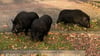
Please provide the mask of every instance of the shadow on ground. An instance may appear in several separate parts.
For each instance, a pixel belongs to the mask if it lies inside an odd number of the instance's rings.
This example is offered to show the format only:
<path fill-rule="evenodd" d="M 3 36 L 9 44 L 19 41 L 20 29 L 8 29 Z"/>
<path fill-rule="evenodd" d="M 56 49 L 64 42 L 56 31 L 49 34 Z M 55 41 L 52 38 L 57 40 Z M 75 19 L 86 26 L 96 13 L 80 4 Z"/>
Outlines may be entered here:
<path fill-rule="evenodd" d="M 78 3 L 83 2 L 87 2 L 91 0 L 67 0 L 69 1 Z"/>

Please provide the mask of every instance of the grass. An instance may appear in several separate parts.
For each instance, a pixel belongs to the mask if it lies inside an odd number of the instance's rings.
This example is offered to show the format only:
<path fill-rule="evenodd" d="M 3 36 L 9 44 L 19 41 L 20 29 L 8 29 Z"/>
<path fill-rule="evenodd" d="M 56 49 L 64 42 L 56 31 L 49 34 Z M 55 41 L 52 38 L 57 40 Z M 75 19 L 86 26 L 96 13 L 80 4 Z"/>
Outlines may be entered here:
<path fill-rule="evenodd" d="M 90 21 L 91 27 L 89 28 L 81 27 L 78 25 L 72 24 L 64 25 L 63 23 L 59 24 L 58 25 L 55 29 L 54 27 L 53 30 L 59 31 L 59 30 L 67 32 L 70 31 L 99 31 L 100 29 L 100 20 L 98 19 L 93 19 Z"/>
<path fill-rule="evenodd" d="M 62 24 L 59 24 L 57 28 L 55 28 L 52 30 L 50 31 L 57 31 L 57 33 L 51 34 L 50 34 L 43 39 L 46 39 L 42 42 L 35 42 L 31 41 L 29 35 L 28 37 L 23 35 L 18 36 L 12 35 L 14 34 L 0 33 L 0 50 L 21 50 L 22 49 L 27 50 L 31 49 L 29 50 L 35 50 L 33 49 L 38 50 L 72 50 L 76 49 L 73 47 L 71 42 L 69 41 L 71 40 L 66 40 L 66 36 L 67 37 L 69 36 L 64 35 L 64 33 L 58 31 L 64 31 L 66 33 L 69 31 L 75 31 L 73 32 L 80 31 L 93 31 L 91 30 L 96 31 L 100 30 L 100 20 L 91 20 L 91 28 L 87 29 L 83 27 L 80 27 L 76 25 L 71 25 L 67 26 L 66 24 L 66 26 Z"/>
<path fill-rule="evenodd" d="M 64 40 L 63 36 L 57 37 L 59 36 L 53 35 L 48 35 L 46 39 L 48 39 L 43 42 L 34 42 L 29 39 L 31 38 L 27 38 L 24 36 L 20 36 L 16 37 L 18 36 L 15 37 L 14 35 L 10 34 L 11 35 L 4 34 L 0 34 L 0 50 L 18 50 L 25 49 L 25 50 L 29 49 L 33 50 L 32 49 L 34 50 L 35 49 L 39 50 L 37 49 L 42 50 L 57 50 L 61 48 L 61 47 L 68 49 L 72 49 L 71 45 L 68 41 L 67 43 L 67 40 Z M 65 43 L 62 44 L 62 40 L 66 41 L 65 42 Z M 68 48 L 66 48 L 66 47 L 67 47 Z"/>
<path fill-rule="evenodd" d="M 99 7 L 100 7 L 100 1 L 92 1 L 95 2 L 96 6 Z M 97 4 L 96 5 L 96 3 L 97 3 Z"/>
<path fill-rule="evenodd" d="M 94 1 L 92 2 L 100 3 L 100 1 Z"/>

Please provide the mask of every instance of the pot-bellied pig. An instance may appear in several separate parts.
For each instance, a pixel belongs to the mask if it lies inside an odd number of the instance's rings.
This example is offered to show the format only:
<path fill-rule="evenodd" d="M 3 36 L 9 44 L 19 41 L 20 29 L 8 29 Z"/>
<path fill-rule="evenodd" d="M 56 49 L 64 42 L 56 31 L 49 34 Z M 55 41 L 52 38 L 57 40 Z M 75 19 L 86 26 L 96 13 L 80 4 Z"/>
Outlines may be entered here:
<path fill-rule="evenodd" d="M 48 35 L 48 33 L 51 27 L 52 22 L 52 18 L 48 15 L 44 15 L 42 16 L 38 19 L 34 20 L 34 22 L 32 24 L 31 28 L 31 32 L 32 40 L 35 41 L 43 41 L 44 40 L 44 36 Z"/>
<path fill-rule="evenodd" d="M 40 17 L 36 14 L 38 13 L 32 12 L 27 12 L 23 11 L 19 13 L 18 13 L 14 20 L 12 20 L 13 25 L 12 32 L 16 34 L 17 34 L 24 31 L 25 35 L 27 35 L 28 31 L 31 27 L 31 25 L 34 20 L 39 18 Z"/>
<path fill-rule="evenodd" d="M 70 23 L 75 24 L 79 24 L 81 26 L 88 28 L 90 27 L 90 18 L 87 14 L 82 11 L 78 9 L 73 10 L 65 9 L 61 11 L 58 18 L 57 23 L 62 22 L 65 24 Z"/>

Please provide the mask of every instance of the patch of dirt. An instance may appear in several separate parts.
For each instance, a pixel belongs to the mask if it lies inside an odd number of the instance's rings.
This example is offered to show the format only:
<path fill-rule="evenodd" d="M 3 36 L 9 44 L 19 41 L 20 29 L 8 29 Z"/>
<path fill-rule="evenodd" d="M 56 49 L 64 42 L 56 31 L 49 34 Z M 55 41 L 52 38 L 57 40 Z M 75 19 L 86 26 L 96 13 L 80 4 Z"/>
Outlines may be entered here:
<path fill-rule="evenodd" d="M 56 0 L 52 1 L 44 1 L 39 3 L 50 5 L 60 9 L 80 9 L 87 13 L 87 14 L 91 16 L 91 18 L 100 17 L 100 13 L 98 12 L 100 12 L 100 8 L 97 8 L 88 3 L 81 2 L 79 3 L 74 2 L 76 1 L 63 0 Z"/>

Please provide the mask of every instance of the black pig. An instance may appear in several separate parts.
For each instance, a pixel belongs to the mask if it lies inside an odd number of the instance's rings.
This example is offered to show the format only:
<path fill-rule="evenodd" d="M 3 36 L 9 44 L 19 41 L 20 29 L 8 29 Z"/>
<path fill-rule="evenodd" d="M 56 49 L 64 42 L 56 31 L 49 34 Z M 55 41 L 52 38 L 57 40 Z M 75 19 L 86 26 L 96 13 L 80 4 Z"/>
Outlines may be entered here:
<path fill-rule="evenodd" d="M 62 10 L 59 15 L 57 22 L 57 23 L 62 22 L 65 24 L 70 23 L 75 24 L 79 24 L 81 26 L 88 28 L 90 27 L 90 18 L 87 14 L 82 11 L 77 9 L 73 10 L 64 9 L 66 10 Z"/>
<path fill-rule="evenodd" d="M 52 18 L 48 15 L 44 15 L 38 19 L 34 20 L 34 22 L 32 24 L 31 28 L 31 32 L 32 40 L 35 41 L 43 41 L 45 35 L 46 36 L 47 35 L 51 27 L 52 22 Z"/>
<path fill-rule="evenodd" d="M 19 13 L 18 13 L 14 20 L 12 21 L 13 25 L 12 32 L 16 34 L 17 34 L 24 31 L 25 35 L 27 35 L 28 31 L 31 27 L 31 25 L 34 20 L 39 18 L 40 17 L 36 14 L 38 13 L 32 12 L 27 12 L 23 11 Z"/>

